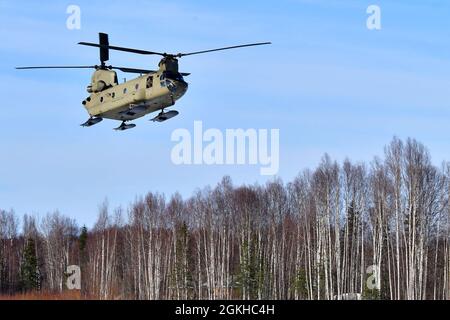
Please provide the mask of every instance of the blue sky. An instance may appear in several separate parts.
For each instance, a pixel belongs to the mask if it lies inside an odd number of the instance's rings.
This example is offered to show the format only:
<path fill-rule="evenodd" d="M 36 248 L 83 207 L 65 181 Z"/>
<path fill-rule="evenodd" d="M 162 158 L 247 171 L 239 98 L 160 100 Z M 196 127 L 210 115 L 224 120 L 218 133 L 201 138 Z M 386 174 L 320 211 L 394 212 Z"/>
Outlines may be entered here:
<path fill-rule="evenodd" d="M 91 226 L 96 218 L 98 205 L 107 197 L 111 206 L 126 206 L 138 196 L 150 191 L 159 191 L 169 195 L 178 190 L 186 198 L 199 187 L 216 184 L 224 175 L 230 175 L 235 184 L 263 183 L 272 178 L 259 176 L 259 166 L 175 166 L 170 159 L 172 131 L 178 128 L 193 129 L 194 120 L 202 120 L 204 128 L 280 128 L 280 178 L 289 181 L 302 169 L 316 167 L 325 151 L 338 160 L 370 161 L 375 155 L 382 155 L 383 147 L 395 136 L 416 138 L 428 147 L 436 164 L 450 159 L 449 137 L 450 93 L 450 2 L 405 0 L 390 1 L 312 0 L 268 1 L 84 1 L 0 1 L 0 85 L 2 123 L 0 127 L 0 208 L 43 215 L 56 209 Z M 137 128 L 123 132 L 112 131 L 117 123 L 108 120 L 89 129 L 78 126 L 88 118 L 80 102 L 87 96 L 85 89 L 90 79 L 90 70 L 62 70 L 16 71 L 13 67 L 21 65 L 81 65 L 98 63 L 97 49 L 75 45 L 80 41 L 97 41 L 97 32 L 108 32 L 112 44 L 169 52 L 191 51 L 250 42 L 272 41 L 274 45 L 184 58 L 181 62 L 181 70 L 191 72 L 189 92 L 175 106 L 181 115 L 163 124 L 150 123 L 147 117 L 135 121 Z M 120 66 L 155 68 L 158 58 L 111 51 L 109 63 Z M 366 8 L 372 4 L 380 5 L 382 12 L 382 31 L 369 31 L 366 27 Z M 81 7 L 81 30 L 66 29 L 66 9 L 71 3 Z M 119 74 L 120 79 L 133 75 Z"/>

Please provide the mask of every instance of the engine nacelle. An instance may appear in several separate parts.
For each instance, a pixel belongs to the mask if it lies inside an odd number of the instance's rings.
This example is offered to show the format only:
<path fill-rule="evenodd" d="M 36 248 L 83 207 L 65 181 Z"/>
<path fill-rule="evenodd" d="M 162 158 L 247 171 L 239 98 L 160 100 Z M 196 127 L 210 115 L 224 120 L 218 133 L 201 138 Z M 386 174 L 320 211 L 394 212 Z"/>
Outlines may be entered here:
<path fill-rule="evenodd" d="M 103 91 L 107 86 L 105 82 L 101 80 L 96 82 L 95 82 L 88 86 L 87 88 L 87 92 L 90 93 L 95 93 Z"/>
<path fill-rule="evenodd" d="M 118 84 L 117 75 L 115 71 L 104 69 L 97 69 L 93 74 L 91 80 L 91 84 L 87 87 L 87 91 L 90 93 L 97 93 L 102 91 L 108 88 Z"/>

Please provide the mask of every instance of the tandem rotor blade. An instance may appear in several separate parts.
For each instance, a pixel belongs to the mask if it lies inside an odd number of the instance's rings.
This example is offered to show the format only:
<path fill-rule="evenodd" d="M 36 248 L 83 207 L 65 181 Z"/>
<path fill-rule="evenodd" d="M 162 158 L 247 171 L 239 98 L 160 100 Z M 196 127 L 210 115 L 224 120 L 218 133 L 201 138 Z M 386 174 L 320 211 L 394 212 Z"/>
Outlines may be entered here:
<path fill-rule="evenodd" d="M 97 66 L 34 66 L 30 67 L 16 67 L 15 69 L 23 70 L 26 69 L 78 69 L 97 68 Z"/>
<path fill-rule="evenodd" d="M 106 66 L 99 66 L 95 65 L 97 66 L 42 66 L 20 67 L 16 67 L 16 69 L 24 70 L 27 69 L 89 69 L 114 69 L 119 70 L 126 73 L 135 73 L 142 74 L 155 73 L 158 71 L 144 69 L 140 69 L 124 67 Z M 185 75 L 190 75 L 188 74 L 182 74 Z"/>
<path fill-rule="evenodd" d="M 152 70 L 143 69 L 139 69 L 124 67 L 109 67 L 107 68 L 119 70 L 123 72 L 130 73 L 147 74 L 151 73 L 155 73 L 158 71 Z M 188 76 L 192 73 L 179 73 L 183 76 Z"/>
<path fill-rule="evenodd" d="M 147 55 L 159 55 L 165 57 L 175 57 L 180 58 L 185 56 L 194 55 L 212 52 L 227 50 L 248 47 L 256 46 L 267 45 L 271 44 L 271 42 L 266 42 L 247 44 L 232 46 L 213 49 L 193 52 L 185 53 L 171 54 L 145 50 L 114 46 L 104 44 L 100 44 L 87 42 L 80 42 L 77 44 L 88 46 L 97 47 L 102 49 L 111 50 L 122 51 L 132 53 Z"/>
<path fill-rule="evenodd" d="M 226 47 L 219 48 L 207 50 L 200 51 L 187 53 L 180 53 L 175 56 L 177 57 L 182 57 L 192 55 L 207 53 L 212 52 L 227 50 L 240 48 L 265 45 L 273 44 L 270 42 L 262 42 L 260 43 L 256 43 L 239 45 Z"/>
<path fill-rule="evenodd" d="M 124 67 L 111 67 L 111 69 L 115 69 L 119 70 L 123 72 L 130 73 L 137 73 L 142 74 L 155 73 L 158 71 L 153 70 L 139 69 Z"/>
<path fill-rule="evenodd" d="M 107 48 L 109 45 L 109 39 L 108 34 L 104 33 L 99 33 L 99 42 L 101 46 L 100 49 L 100 60 L 102 64 L 106 61 L 110 60 L 109 59 L 109 51 Z"/>
<path fill-rule="evenodd" d="M 166 54 L 157 52 L 143 50 L 130 48 L 114 46 L 98 44 L 96 43 L 83 42 L 79 42 L 78 44 L 87 46 L 96 47 L 113 50 L 120 51 L 128 52 L 132 53 L 148 55 L 157 55 L 166 56 Z"/>

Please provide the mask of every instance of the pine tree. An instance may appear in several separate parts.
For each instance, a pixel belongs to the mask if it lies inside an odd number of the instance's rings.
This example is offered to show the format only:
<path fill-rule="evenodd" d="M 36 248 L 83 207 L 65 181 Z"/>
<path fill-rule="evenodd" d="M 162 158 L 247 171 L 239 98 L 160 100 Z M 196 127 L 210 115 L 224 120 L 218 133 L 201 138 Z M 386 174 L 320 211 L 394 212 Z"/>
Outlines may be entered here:
<path fill-rule="evenodd" d="M 81 274 L 83 274 L 83 272 L 86 269 L 87 255 L 86 249 L 88 237 L 88 230 L 86 226 L 84 225 L 81 230 L 81 231 L 80 235 L 78 239 L 79 247 L 79 257 Z M 81 284 L 81 294 L 83 297 L 87 296 L 87 292 L 86 287 L 85 285 L 84 287 L 83 282 Z M 83 281 L 83 277 L 80 280 Z"/>
<path fill-rule="evenodd" d="M 81 230 L 81 232 L 79 238 L 79 246 L 80 252 L 84 252 L 85 249 L 87 244 L 88 230 L 86 226 L 84 225 Z"/>
<path fill-rule="evenodd" d="M 28 240 L 27 238 L 23 256 L 21 270 L 21 286 L 23 291 L 40 290 L 40 275 L 36 253 L 36 247 L 34 239 L 30 238 Z"/>

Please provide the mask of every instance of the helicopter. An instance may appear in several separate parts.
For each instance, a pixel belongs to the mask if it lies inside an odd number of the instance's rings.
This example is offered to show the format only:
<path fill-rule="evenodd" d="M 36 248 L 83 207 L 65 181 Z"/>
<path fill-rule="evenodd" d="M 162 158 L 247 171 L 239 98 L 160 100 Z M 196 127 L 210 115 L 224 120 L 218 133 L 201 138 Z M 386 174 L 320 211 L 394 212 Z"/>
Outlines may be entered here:
<path fill-rule="evenodd" d="M 99 33 L 99 43 L 83 42 L 77 44 L 81 45 L 99 48 L 100 65 L 84 66 L 49 66 L 15 67 L 20 69 L 95 69 L 87 89 L 89 96 L 81 102 L 91 117 L 80 126 L 89 127 L 99 123 L 104 119 L 120 120 L 121 124 L 115 130 L 121 131 L 133 128 L 137 125 L 128 122 L 139 118 L 153 112 L 160 111 L 151 121 L 163 122 L 176 116 L 180 113 L 175 110 L 166 111 L 166 108 L 172 107 L 188 91 L 188 83 L 183 79 L 191 74 L 179 72 L 178 60 L 182 57 L 219 51 L 246 47 L 268 45 L 272 42 L 265 42 L 246 44 L 193 52 L 172 54 L 109 45 L 109 36 L 105 33 Z M 105 64 L 109 59 L 109 50 L 113 50 L 144 55 L 158 55 L 162 57 L 158 65 L 158 70 L 153 70 L 119 67 Z M 136 78 L 119 84 L 116 69 L 123 72 L 141 74 Z"/>

